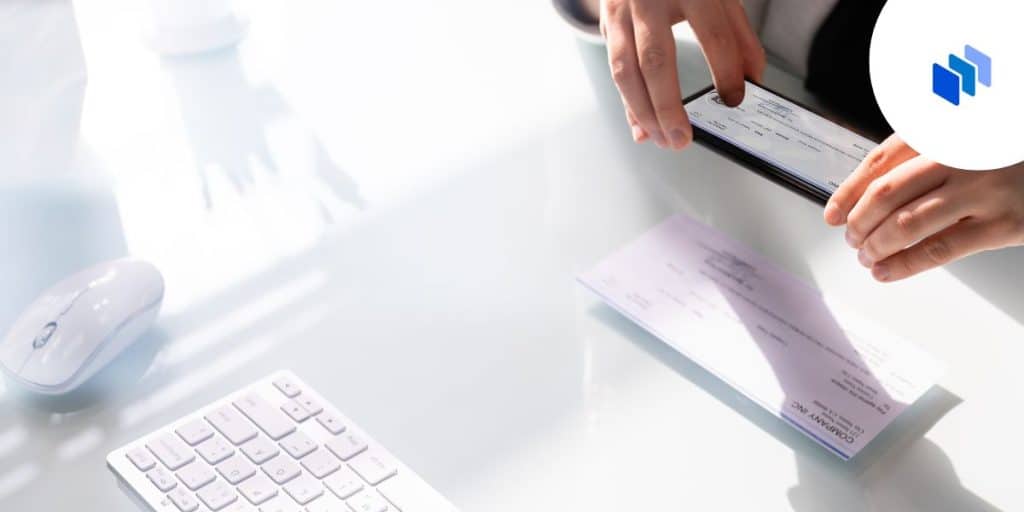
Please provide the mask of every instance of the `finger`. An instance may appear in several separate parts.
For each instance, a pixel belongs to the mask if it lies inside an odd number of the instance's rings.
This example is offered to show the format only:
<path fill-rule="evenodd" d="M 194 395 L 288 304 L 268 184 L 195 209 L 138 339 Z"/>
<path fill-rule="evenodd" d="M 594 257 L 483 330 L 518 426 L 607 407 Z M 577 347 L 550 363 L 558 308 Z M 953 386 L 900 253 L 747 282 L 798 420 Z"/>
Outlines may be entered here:
<path fill-rule="evenodd" d="M 638 3 L 633 13 L 635 34 L 640 70 L 650 96 L 650 101 L 662 132 L 673 149 L 682 149 L 692 140 L 692 131 L 682 103 L 676 65 L 676 48 L 670 22 L 662 3 L 644 2 Z"/>
<path fill-rule="evenodd" d="M 757 82 L 761 82 L 766 62 L 765 51 L 758 37 L 750 24 L 741 0 L 724 0 L 722 4 L 737 42 L 740 55 L 743 61 L 743 70 L 745 76 Z"/>
<path fill-rule="evenodd" d="M 970 215 L 973 202 L 965 200 L 961 191 L 947 185 L 939 188 L 894 211 L 865 240 L 857 257 L 863 265 L 870 268 L 875 262 L 881 261 L 903 250 L 914 243 L 934 234 L 962 220 Z"/>
<path fill-rule="evenodd" d="M 690 3 L 685 14 L 700 44 L 711 71 L 716 89 L 728 106 L 735 106 L 741 103 L 744 95 L 743 62 L 733 30 L 720 0 L 701 0 Z"/>
<path fill-rule="evenodd" d="M 994 226 L 972 218 L 961 221 L 874 265 L 871 270 L 874 277 L 879 281 L 888 282 L 900 280 L 964 257 L 996 246 L 995 238 L 999 236 Z"/>
<path fill-rule="evenodd" d="M 893 170 L 877 178 L 869 184 L 861 197 L 848 215 L 846 237 L 851 247 L 860 248 L 866 238 L 872 234 L 882 221 L 897 209 L 943 185 L 951 173 L 950 169 L 925 158 L 919 156 L 900 164 Z"/>
<path fill-rule="evenodd" d="M 642 130 L 656 141 L 659 146 L 665 146 L 665 140 L 650 102 L 648 92 L 640 72 L 636 49 L 632 18 L 627 3 L 609 0 L 603 3 L 606 36 L 610 69 L 614 80 L 620 92 L 626 109 L 631 112 Z"/>
<path fill-rule="evenodd" d="M 846 223 L 850 212 L 861 197 L 870 183 L 880 176 L 913 157 L 918 156 L 916 152 L 907 145 L 897 135 L 892 135 L 871 151 L 868 155 L 832 195 L 828 202 L 824 211 L 825 220 L 829 225 L 837 226 Z"/>

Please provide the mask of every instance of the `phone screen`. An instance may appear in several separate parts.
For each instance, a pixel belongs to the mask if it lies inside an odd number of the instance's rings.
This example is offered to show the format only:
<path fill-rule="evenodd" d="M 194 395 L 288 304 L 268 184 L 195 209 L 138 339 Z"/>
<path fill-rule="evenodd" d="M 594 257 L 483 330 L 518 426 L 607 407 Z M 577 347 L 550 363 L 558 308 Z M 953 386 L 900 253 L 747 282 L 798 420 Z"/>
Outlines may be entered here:
<path fill-rule="evenodd" d="M 686 107 L 691 123 L 697 130 L 698 136 L 705 134 L 751 155 L 775 170 L 784 172 L 814 190 L 816 196 L 829 196 L 877 144 L 873 141 L 835 123 L 779 95 L 748 81 L 743 102 L 737 107 L 727 107 L 713 88 L 689 100 Z"/>

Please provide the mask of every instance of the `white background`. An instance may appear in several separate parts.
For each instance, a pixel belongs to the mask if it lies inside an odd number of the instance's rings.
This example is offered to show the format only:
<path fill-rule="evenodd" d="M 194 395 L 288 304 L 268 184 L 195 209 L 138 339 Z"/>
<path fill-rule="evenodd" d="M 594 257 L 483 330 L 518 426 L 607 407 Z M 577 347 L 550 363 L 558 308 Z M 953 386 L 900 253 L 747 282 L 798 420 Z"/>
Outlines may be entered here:
<path fill-rule="evenodd" d="M 875 29 L 871 45 L 870 72 L 875 95 L 884 115 L 895 131 L 913 148 L 926 157 L 951 167 L 972 170 L 992 170 L 1024 161 L 1024 144 L 1020 144 L 1024 115 L 1024 4 L 1018 1 L 996 0 L 890 0 L 885 6 Z M 948 68 L 949 53 L 964 58 L 964 44 L 970 45 L 992 58 L 992 87 L 987 87 L 978 83 L 975 97 L 961 93 L 960 106 L 955 106 L 932 92 L 932 64 L 937 63 Z"/>

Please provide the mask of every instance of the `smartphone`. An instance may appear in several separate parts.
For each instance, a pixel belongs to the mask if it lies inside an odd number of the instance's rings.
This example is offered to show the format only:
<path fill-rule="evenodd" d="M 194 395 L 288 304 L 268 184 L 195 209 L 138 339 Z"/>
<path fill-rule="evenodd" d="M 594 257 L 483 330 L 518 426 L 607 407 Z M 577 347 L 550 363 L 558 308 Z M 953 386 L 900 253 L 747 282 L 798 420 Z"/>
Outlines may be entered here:
<path fill-rule="evenodd" d="M 847 176 L 852 173 L 877 143 L 814 112 L 803 105 L 763 86 L 747 81 L 744 100 L 737 107 L 727 107 L 712 85 L 685 99 L 684 104 L 694 131 L 695 140 L 743 164 L 764 176 L 820 204 L 824 205 Z"/>

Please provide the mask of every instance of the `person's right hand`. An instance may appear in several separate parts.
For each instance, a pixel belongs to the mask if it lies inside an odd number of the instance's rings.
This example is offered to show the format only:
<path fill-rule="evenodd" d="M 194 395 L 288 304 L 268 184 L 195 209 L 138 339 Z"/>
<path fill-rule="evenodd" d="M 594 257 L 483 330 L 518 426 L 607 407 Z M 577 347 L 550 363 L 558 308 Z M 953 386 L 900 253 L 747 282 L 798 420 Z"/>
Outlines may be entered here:
<path fill-rule="evenodd" d="M 740 0 L 601 0 L 600 26 L 607 43 L 611 72 L 622 97 L 633 138 L 638 143 L 652 138 L 659 147 L 681 149 L 692 140 L 692 129 L 682 104 L 676 65 L 676 48 L 671 26 L 687 19 L 695 33 L 711 70 L 715 87 L 728 106 L 735 106 L 742 102 L 744 91 L 744 76 L 760 81 L 765 64 L 765 53 L 747 18 Z"/>

